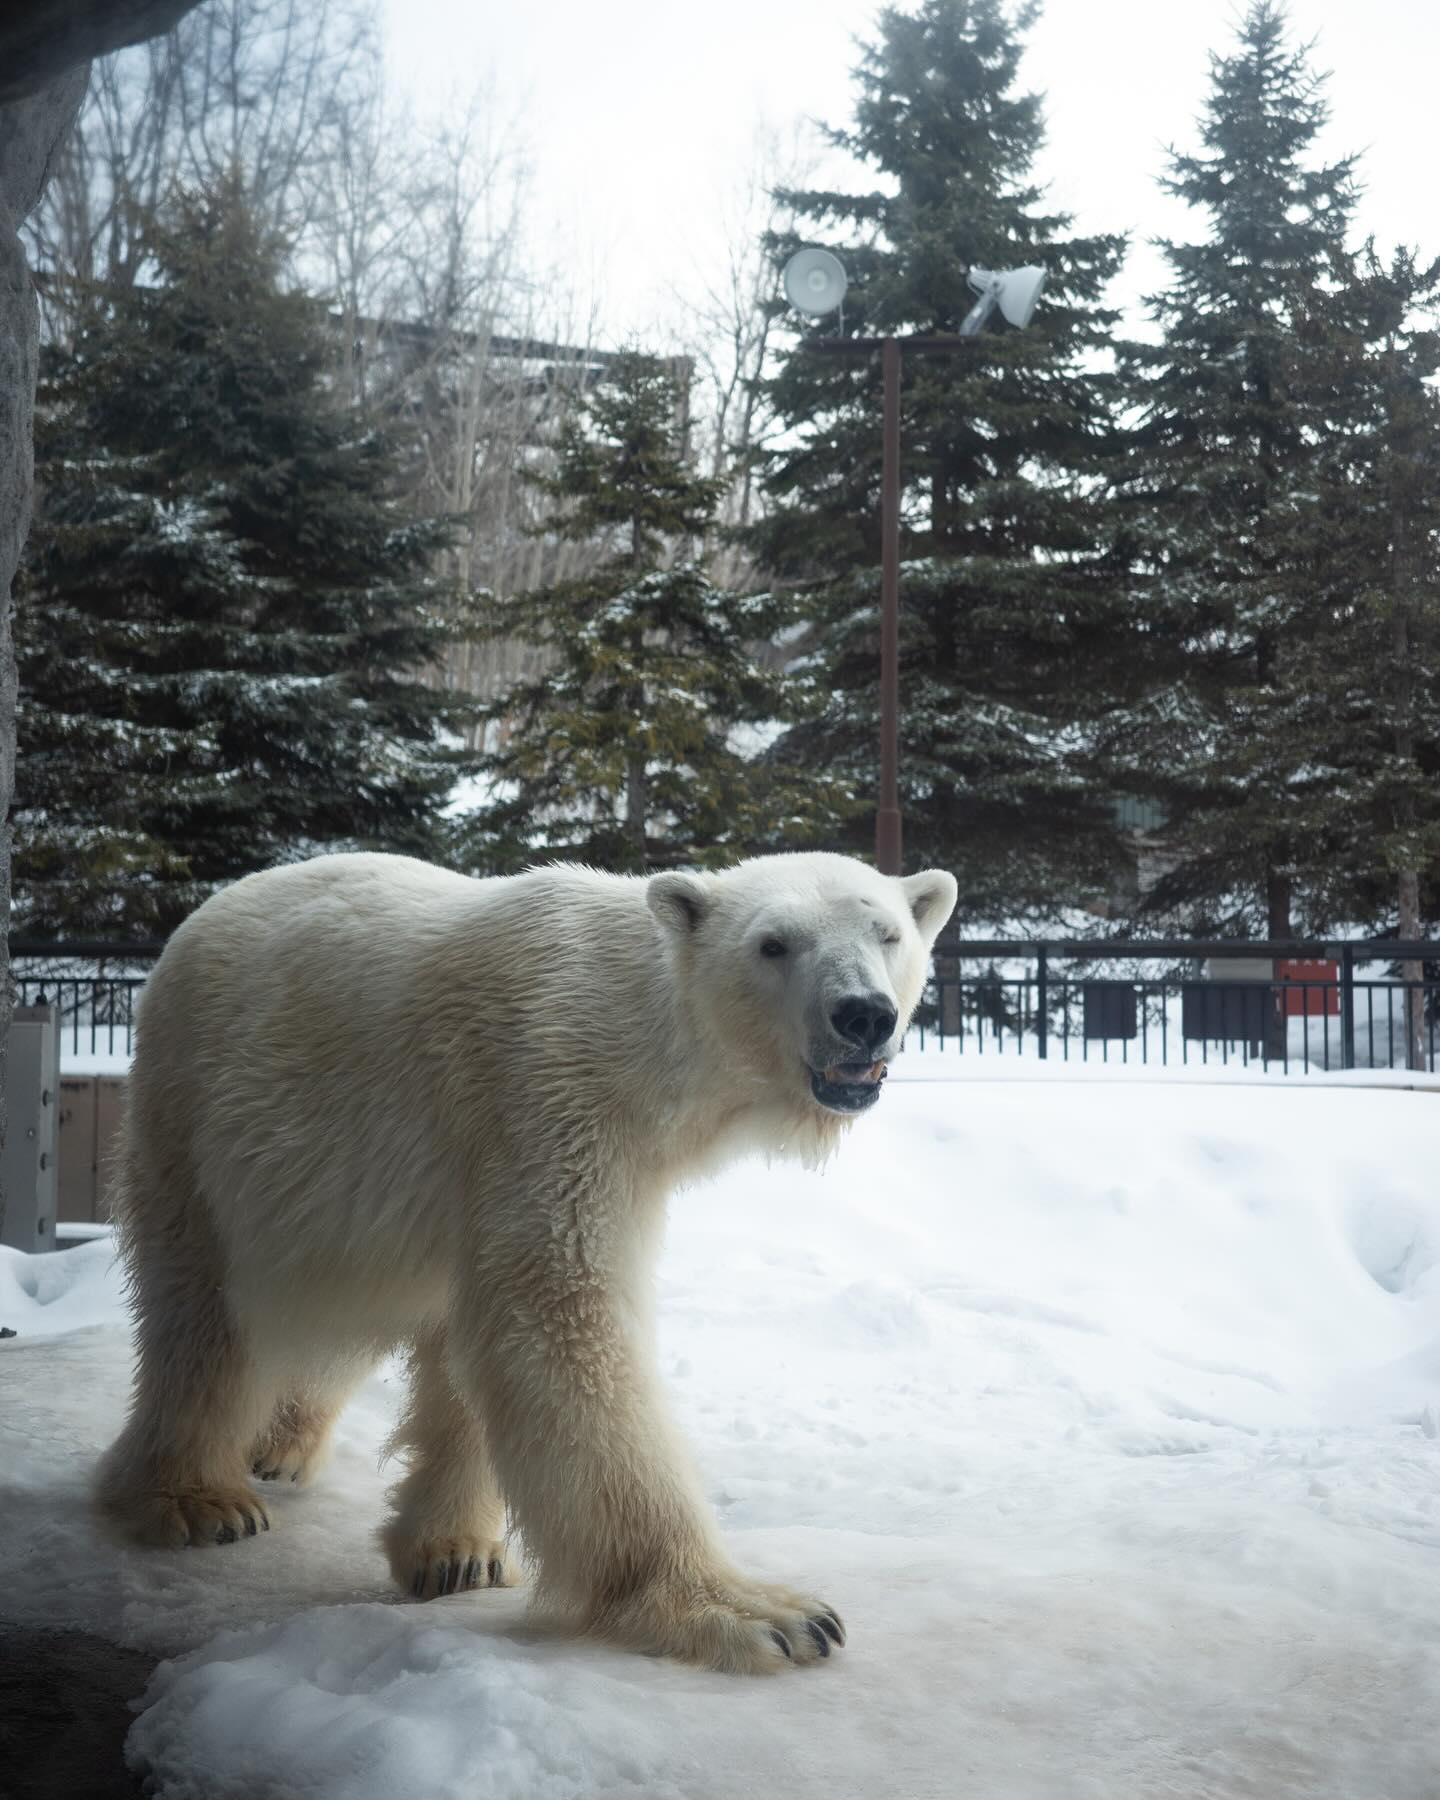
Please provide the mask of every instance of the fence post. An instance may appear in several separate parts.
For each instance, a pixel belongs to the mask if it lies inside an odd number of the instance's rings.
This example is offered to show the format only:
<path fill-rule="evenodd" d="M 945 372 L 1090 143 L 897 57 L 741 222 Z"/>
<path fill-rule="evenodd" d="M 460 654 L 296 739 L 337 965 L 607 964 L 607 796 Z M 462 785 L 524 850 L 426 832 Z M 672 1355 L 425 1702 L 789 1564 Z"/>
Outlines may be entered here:
<path fill-rule="evenodd" d="M 1355 1066 L 1354 971 L 1354 946 L 1348 941 L 1341 945 L 1342 1066 L 1345 1071 L 1353 1070 Z"/>
<path fill-rule="evenodd" d="M 1048 1047 L 1048 951 L 1042 943 L 1037 952 L 1037 1016 L 1038 1054 L 1041 1060 L 1047 1059 Z"/>

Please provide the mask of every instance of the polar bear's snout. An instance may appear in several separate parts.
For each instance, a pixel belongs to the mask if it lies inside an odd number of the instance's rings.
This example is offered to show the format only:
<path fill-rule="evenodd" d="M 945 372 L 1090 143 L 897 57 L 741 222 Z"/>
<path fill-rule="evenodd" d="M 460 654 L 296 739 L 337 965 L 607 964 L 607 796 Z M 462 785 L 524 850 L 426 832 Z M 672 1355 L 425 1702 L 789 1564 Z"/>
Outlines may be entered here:
<path fill-rule="evenodd" d="M 829 1111 L 851 1114 L 867 1109 L 877 1101 L 894 1047 L 891 1042 L 898 1024 L 898 1010 L 887 995 L 873 991 L 846 994 L 828 1009 L 828 1024 L 835 1039 L 809 1058 L 810 1089 L 814 1098 Z"/>
<path fill-rule="evenodd" d="M 860 1050 L 869 1053 L 867 1061 L 873 1059 L 894 1033 L 897 1022 L 897 1012 L 890 999 L 881 993 L 867 993 L 847 996 L 831 1012 L 830 1023 L 840 1037 Z"/>

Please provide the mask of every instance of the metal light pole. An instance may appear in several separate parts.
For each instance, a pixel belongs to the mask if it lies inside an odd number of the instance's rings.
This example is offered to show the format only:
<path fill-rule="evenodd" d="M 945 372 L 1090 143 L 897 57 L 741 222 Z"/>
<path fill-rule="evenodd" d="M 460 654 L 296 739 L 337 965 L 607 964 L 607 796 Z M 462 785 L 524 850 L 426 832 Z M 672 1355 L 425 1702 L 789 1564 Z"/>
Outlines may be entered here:
<path fill-rule="evenodd" d="M 884 393 L 882 481 L 882 586 L 880 684 L 880 787 L 876 820 L 876 865 L 883 874 L 900 875 L 902 864 L 902 826 L 898 786 L 899 619 L 900 410 L 901 350 L 894 337 L 883 340 L 882 355 Z"/>
<path fill-rule="evenodd" d="M 899 647 L 900 389 L 902 348 L 922 352 L 952 352 L 967 344 L 997 307 L 1012 325 L 1023 328 L 1031 318 L 1045 276 L 1042 268 L 1032 266 L 998 273 L 973 268 L 966 279 L 979 296 L 956 333 L 807 339 L 805 349 L 819 354 L 866 355 L 881 351 L 883 377 L 882 560 L 880 687 L 880 785 L 876 818 L 876 862 L 881 873 L 899 875 L 902 869 L 902 824 L 898 789 Z M 802 249 L 786 266 L 784 286 L 793 304 L 815 317 L 839 308 L 847 287 L 843 269 L 829 252 Z"/>

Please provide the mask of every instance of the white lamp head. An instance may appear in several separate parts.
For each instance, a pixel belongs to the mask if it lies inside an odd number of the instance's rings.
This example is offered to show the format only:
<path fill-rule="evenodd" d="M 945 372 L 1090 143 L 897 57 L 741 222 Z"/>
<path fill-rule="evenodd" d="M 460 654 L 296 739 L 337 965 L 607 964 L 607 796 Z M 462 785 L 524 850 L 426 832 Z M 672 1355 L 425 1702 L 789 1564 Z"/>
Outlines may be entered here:
<path fill-rule="evenodd" d="M 1036 264 L 1013 270 L 995 272 L 972 266 L 967 277 L 968 284 L 978 295 L 991 296 L 1008 323 L 1022 329 L 1030 323 L 1045 279 L 1045 270 Z"/>
<path fill-rule="evenodd" d="M 836 310 L 842 303 L 848 284 L 844 267 L 832 253 L 820 248 L 806 248 L 794 253 L 785 266 L 782 279 L 787 298 L 796 309 L 811 316 L 820 317 Z"/>

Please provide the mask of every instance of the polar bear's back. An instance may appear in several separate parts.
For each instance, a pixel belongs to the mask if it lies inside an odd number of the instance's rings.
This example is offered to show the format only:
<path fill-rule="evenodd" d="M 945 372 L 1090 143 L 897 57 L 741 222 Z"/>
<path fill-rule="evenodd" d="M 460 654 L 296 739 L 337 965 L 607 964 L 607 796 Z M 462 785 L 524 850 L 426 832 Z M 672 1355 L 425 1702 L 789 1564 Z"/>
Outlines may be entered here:
<path fill-rule="evenodd" d="M 411 859 L 372 853 L 322 857 L 249 876 L 207 900 L 173 935 L 142 996 L 136 1074 L 143 1084 L 159 1063 L 213 1077 L 248 1049 L 252 1059 L 261 1048 L 289 1063 L 296 1049 L 312 1060 L 321 1051 L 343 1057 L 346 1043 L 370 1021 L 386 1018 L 402 988 L 412 992 L 425 950 L 461 926 L 483 884 Z"/>
<path fill-rule="evenodd" d="M 475 880 L 402 857 L 360 854 L 323 857 L 250 876 L 206 902 L 174 935 L 142 998 L 131 1105 L 148 1166 L 183 1165 L 235 1256 L 261 1240 L 269 1257 L 332 1256 L 361 1241 L 374 1257 L 419 1261 L 453 1235 L 452 1204 L 465 1183 L 455 1123 L 508 1135 L 520 1118 L 533 1129 L 537 1096 L 532 1082 L 523 1107 L 505 1088 L 523 1082 L 538 1024 L 549 1056 L 557 1035 L 585 1039 L 586 943 L 630 944 L 632 971 L 653 955 L 655 933 L 640 882 L 574 869 L 539 870 L 522 877 Z"/>

